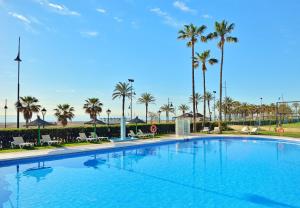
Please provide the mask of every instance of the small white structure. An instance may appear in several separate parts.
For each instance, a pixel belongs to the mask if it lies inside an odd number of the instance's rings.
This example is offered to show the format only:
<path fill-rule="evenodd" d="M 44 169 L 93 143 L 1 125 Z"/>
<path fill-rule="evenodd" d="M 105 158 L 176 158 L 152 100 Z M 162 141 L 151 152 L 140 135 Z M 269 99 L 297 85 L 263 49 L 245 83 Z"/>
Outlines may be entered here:
<path fill-rule="evenodd" d="M 176 132 L 176 136 L 189 136 L 190 134 L 190 119 L 186 118 L 176 118 L 175 123 Z"/>
<path fill-rule="evenodd" d="M 120 126 L 120 136 L 121 140 L 125 140 L 126 138 L 126 118 L 125 117 L 121 117 Z"/>

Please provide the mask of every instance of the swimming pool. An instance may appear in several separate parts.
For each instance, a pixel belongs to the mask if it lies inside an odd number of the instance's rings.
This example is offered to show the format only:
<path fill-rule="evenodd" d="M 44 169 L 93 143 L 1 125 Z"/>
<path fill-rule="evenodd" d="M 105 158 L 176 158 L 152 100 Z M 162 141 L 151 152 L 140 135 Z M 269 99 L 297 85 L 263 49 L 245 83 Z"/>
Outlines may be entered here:
<path fill-rule="evenodd" d="M 149 145 L 137 148 L 127 148 L 113 152 L 94 152 L 72 155 L 26 160 L 0 164 L 0 207 L 44 208 L 65 207 L 80 208 L 87 207 L 92 208 L 97 207 L 116 208 L 120 207 L 133 208 L 154 208 L 211 207 L 284 207 L 293 208 L 300 207 L 300 148 L 299 143 L 251 138 L 207 138 L 156 145 Z"/>

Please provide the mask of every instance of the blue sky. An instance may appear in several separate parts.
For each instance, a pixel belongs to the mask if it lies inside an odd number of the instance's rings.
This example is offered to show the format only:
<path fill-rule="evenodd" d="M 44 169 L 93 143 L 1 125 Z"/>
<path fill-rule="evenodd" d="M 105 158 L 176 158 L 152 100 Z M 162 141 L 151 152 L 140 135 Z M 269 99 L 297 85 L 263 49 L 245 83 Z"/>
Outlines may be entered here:
<path fill-rule="evenodd" d="M 149 107 L 151 111 L 157 111 L 162 104 L 166 103 L 168 96 L 175 105 L 183 103 L 189 104 L 188 97 L 191 93 L 190 49 L 186 47 L 185 42 L 177 40 L 177 33 L 183 24 L 192 23 L 199 25 L 207 25 L 207 33 L 213 31 L 214 22 L 225 19 L 237 25 L 232 35 L 239 37 L 240 43 L 226 45 L 225 52 L 224 77 L 228 84 L 227 94 L 235 99 L 259 104 L 259 98 L 263 97 L 265 102 L 275 102 L 282 93 L 285 100 L 300 99 L 298 83 L 300 62 L 298 49 L 300 45 L 300 16 L 299 12 L 300 4 L 299 0 L 254 0 L 250 1 L 224 0 L 207 1 L 199 0 L 80 0 L 73 1 L 61 0 L 0 0 L 0 24 L 1 28 L 0 43 L 0 103 L 4 106 L 4 100 L 8 99 L 9 109 L 8 113 L 13 116 L 16 112 L 12 105 L 16 100 L 16 79 L 17 66 L 13 60 L 17 53 L 17 38 L 21 36 L 22 47 L 21 56 L 23 60 L 21 67 L 21 96 L 30 95 L 37 97 L 42 105 L 50 111 L 59 103 L 68 103 L 74 106 L 77 115 L 84 115 L 82 108 L 84 100 L 89 97 L 99 97 L 104 105 L 104 110 L 111 107 L 113 116 L 121 115 L 121 102 L 117 100 L 112 101 L 111 94 L 116 83 L 131 78 L 135 79 L 134 87 L 138 96 L 144 92 L 151 92 L 157 99 L 156 104 Z M 207 87 L 209 91 L 218 90 L 219 74 L 219 65 L 208 68 L 207 77 Z M 220 52 L 216 45 L 216 40 L 208 43 L 198 43 L 195 50 L 199 52 L 211 48 L 212 57 L 220 58 Z M 196 71 L 196 91 L 202 93 L 202 71 Z M 134 103 L 134 114 L 144 114 L 144 106 Z"/>

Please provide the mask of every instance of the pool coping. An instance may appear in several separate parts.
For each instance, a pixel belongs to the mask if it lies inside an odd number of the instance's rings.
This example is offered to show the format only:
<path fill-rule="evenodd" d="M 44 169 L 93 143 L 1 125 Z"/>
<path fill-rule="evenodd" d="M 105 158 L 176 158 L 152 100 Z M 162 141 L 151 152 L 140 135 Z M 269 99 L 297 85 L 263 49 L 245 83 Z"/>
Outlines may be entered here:
<path fill-rule="evenodd" d="M 182 137 L 177 137 L 174 135 L 157 139 L 145 139 L 130 141 L 114 143 L 95 144 L 78 146 L 74 147 L 66 147 L 49 149 L 26 151 L 22 152 L 0 153 L 0 162 L 5 162 L 21 160 L 26 159 L 32 159 L 36 158 L 56 156 L 73 154 L 80 153 L 84 153 L 96 151 L 108 151 L 118 149 L 133 147 L 138 147 L 148 145 L 155 145 L 179 142 L 180 141 L 197 139 L 198 140 L 202 138 L 230 137 L 231 138 L 237 137 L 250 138 L 257 138 L 275 140 L 282 140 L 290 142 L 300 142 L 300 138 L 283 137 L 277 136 L 253 135 L 234 135 L 228 134 L 224 135 L 218 134 L 205 134 L 207 135 L 199 134 L 191 134 L 193 135 Z"/>

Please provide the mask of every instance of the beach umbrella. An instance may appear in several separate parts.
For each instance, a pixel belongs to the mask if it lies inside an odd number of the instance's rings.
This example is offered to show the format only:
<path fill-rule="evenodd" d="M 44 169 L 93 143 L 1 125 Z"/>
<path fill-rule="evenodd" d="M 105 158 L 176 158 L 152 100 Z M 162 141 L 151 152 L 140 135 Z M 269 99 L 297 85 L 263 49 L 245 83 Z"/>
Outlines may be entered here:
<path fill-rule="evenodd" d="M 135 117 L 135 118 L 127 122 L 131 123 L 135 123 L 136 125 L 136 133 L 137 131 L 137 124 L 140 123 L 146 123 L 144 121 L 138 118 L 138 116 Z"/>
<path fill-rule="evenodd" d="M 47 122 L 43 120 L 38 116 L 37 115 L 37 119 L 29 123 L 28 122 L 28 126 L 38 126 L 38 145 L 40 145 L 40 135 L 41 137 L 40 132 L 40 128 L 41 126 L 45 126 L 54 125 L 53 123 Z"/>

